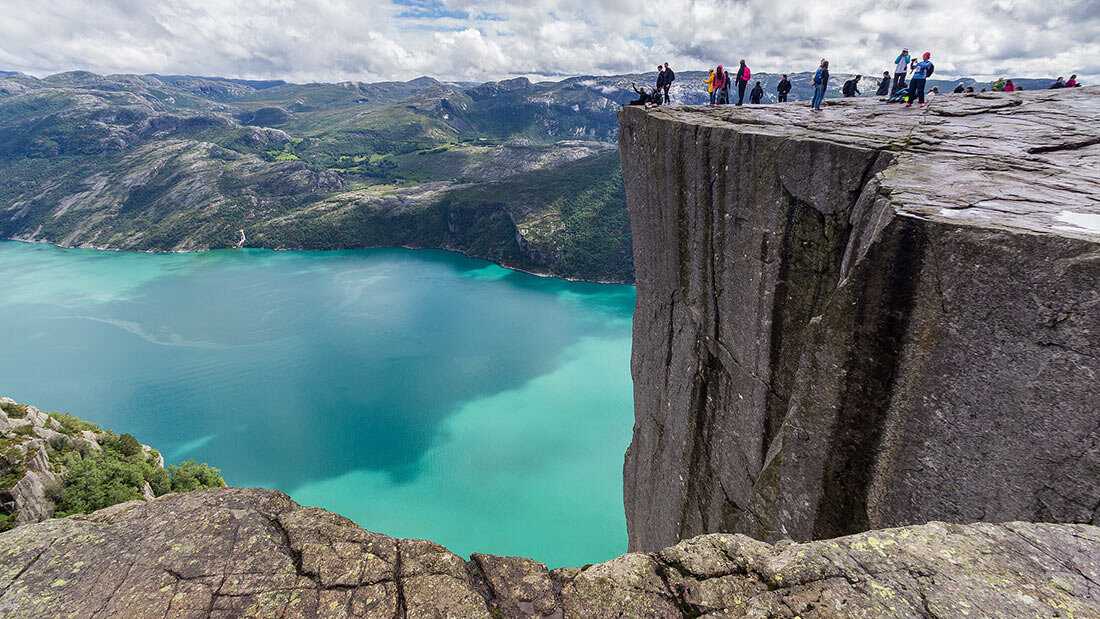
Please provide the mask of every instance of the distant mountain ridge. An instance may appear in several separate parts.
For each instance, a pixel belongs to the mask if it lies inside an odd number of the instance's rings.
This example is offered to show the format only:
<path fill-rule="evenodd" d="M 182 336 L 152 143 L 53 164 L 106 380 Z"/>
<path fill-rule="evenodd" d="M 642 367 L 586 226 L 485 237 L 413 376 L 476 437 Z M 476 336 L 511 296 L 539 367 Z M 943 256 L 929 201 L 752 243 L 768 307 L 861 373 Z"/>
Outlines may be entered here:
<path fill-rule="evenodd" d="M 465 89 L 424 77 L 408 82 L 250 85 L 238 80 L 67 72 L 40 79 L 18 74 L 0 79 L 0 176 L 7 181 L 0 186 L 0 237 L 78 246 L 155 251 L 181 251 L 231 247 L 328 249 L 399 245 L 453 249 L 516 268 L 576 279 L 623 282 L 633 281 L 630 237 L 616 149 L 618 103 L 601 92 L 569 84 L 534 85 L 523 79 Z"/>

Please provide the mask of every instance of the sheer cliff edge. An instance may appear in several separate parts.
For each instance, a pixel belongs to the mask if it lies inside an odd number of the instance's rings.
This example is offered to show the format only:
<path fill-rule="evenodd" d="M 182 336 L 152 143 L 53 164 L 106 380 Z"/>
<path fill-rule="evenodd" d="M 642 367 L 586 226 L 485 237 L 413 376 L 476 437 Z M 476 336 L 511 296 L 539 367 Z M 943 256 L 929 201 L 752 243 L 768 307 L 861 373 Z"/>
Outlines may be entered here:
<path fill-rule="evenodd" d="M 655 550 L 702 532 L 740 532 L 762 540 L 811 540 L 934 520 L 957 522 L 1045 521 L 1095 524 L 1100 518 L 1100 134 L 1100 88 L 935 98 L 924 112 L 867 99 L 829 101 L 819 115 L 800 105 L 627 109 L 620 112 L 620 149 L 633 232 L 638 293 L 634 327 L 635 430 L 625 465 L 625 498 L 631 550 Z"/>

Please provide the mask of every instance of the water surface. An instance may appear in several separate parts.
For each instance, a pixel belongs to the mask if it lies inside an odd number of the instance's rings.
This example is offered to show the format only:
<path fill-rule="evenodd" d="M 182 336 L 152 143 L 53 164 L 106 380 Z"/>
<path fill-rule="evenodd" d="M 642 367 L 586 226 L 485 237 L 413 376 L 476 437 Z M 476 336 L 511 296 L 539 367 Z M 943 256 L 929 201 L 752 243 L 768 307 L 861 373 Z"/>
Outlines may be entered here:
<path fill-rule="evenodd" d="M 272 487 L 288 492 L 296 501 L 342 513 L 366 528 L 396 536 L 434 539 L 461 554 L 477 552 L 531 556 L 553 567 L 598 562 L 626 551 L 621 472 L 633 420 L 629 360 L 633 287 L 564 282 L 514 272 L 446 251 L 388 249 L 334 252 L 219 251 L 196 254 L 145 254 L 62 249 L 45 245 L 0 241 L 0 394 L 44 408 L 67 411 L 160 448 L 170 463 L 193 458 L 219 467 L 230 485 Z"/>

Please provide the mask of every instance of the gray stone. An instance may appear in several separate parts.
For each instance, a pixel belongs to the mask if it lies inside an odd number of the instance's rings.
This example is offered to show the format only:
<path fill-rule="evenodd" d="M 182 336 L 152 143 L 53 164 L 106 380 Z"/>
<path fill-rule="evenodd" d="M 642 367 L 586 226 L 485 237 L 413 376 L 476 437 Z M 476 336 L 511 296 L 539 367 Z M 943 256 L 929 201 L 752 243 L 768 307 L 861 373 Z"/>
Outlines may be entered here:
<path fill-rule="evenodd" d="M 470 564 L 433 541 L 396 539 L 364 530 L 346 519 L 317 508 L 302 508 L 278 491 L 255 489 L 215 489 L 124 503 L 87 515 L 30 524 L 0 534 L 0 616 L 16 618 L 69 616 L 194 617 L 627 617 L 727 616 L 732 617 L 1100 617 L 1100 527 L 1021 523 L 960 525 L 938 523 L 865 533 L 831 540 L 772 545 L 735 534 L 710 534 L 687 540 L 654 554 L 632 553 L 598 565 L 553 570 L 528 559 L 475 555 Z"/>
<path fill-rule="evenodd" d="M 634 240 L 638 297 L 634 325 L 635 432 L 625 463 L 624 490 L 631 550 L 655 550 L 703 532 L 733 531 L 768 540 L 809 540 L 932 520 L 960 522 L 1026 520 L 1096 523 L 1100 514 L 1100 291 L 1100 124 L 1100 88 L 986 96 L 938 96 L 923 113 L 866 99 L 829 102 L 819 115 L 798 104 L 752 107 L 623 109 L 620 145 Z"/>
<path fill-rule="evenodd" d="M 59 479 L 53 472 L 38 470 L 28 470 L 25 474 L 8 492 L 12 498 L 17 515 L 15 519 L 15 525 L 21 525 L 37 522 L 52 517 L 55 505 L 47 496 L 50 488 L 60 483 Z"/>

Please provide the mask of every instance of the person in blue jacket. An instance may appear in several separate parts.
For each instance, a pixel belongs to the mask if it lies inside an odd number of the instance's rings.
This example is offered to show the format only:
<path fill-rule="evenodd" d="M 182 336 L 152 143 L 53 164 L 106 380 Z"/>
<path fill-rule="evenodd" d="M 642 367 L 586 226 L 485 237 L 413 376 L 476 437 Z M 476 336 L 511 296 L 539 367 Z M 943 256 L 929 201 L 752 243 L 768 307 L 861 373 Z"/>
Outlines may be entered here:
<path fill-rule="evenodd" d="M 934 67 L 930 60 L 930 52 L 924 52 L 922 61 L 918 62 L 914 61 L 912 77 L 910 81 L 910 90 L 909 97 L 906 107 L 911 107 L 914 99 L 918 99 L 920 108 L 925 107 L 925 91 L 926 79 L 932 72 Z"/>
<path fill-rule="evenodd" d="M 823 59 L 820 64 L 819 68 L 813 77 L 814 93 L 811 103 L 811 109 L 815 111 L 820 111 L 820 106 L 825 95 L 829 78 L 828 61 Z"/>

